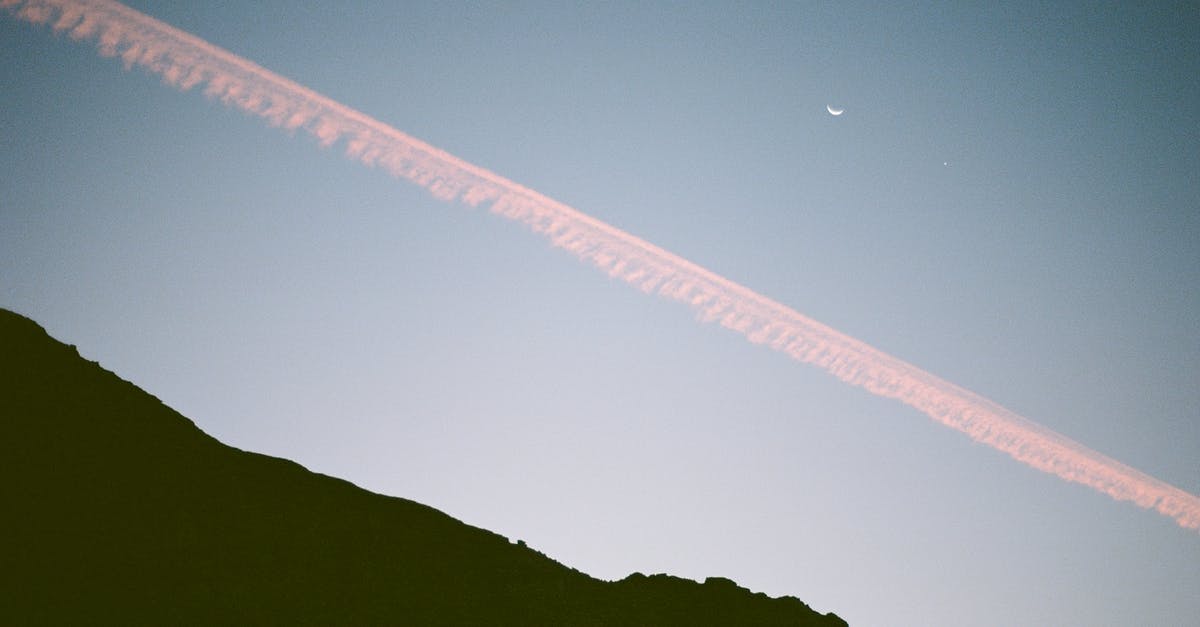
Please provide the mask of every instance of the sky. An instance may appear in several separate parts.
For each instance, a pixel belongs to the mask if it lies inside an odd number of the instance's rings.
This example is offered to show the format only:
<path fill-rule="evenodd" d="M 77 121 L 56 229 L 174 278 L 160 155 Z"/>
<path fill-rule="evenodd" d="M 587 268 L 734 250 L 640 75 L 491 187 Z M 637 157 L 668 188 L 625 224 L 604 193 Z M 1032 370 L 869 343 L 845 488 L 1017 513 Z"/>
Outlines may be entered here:
<path fill-rule="evenodd" d="M 155 395 L 228 445 L 288 458 L 379 492 L 418 500 L 605 580 L 636 572 L 729 577 L 756 591 L 796 596 L 855 625 L 1189 624 L 1200 611 L 1200 536 L 1165 517 L 1029 468 L 892 400 L 882 399 L 708 322 L 680 304 L 640 293 L 488 211 L 437 200 L 425 190 L 201 95 L 164 86 L 162 79 L 3 13 L 0 28 L 0 305 L 37 319 L 51 334 Z M 1200 193 L 1200 18 L 1193 7 L 881 6 L 832 4 L 457 4 L 242 2 L 231 8 L 166 1 L 127 4 L 460 157 L 649 241 L 1191 494 L 1200 494 Z"/>

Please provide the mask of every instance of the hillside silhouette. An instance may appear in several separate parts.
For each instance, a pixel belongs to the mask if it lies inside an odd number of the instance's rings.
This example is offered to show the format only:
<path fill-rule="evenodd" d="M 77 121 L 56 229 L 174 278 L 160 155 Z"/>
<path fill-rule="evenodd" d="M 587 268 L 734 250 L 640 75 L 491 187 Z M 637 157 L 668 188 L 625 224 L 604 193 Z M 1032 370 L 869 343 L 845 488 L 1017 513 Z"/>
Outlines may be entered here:
<path fill-rule="evenodd" d="M 0 519 L 6 585 L 0 587 L 0 624 L 364 624 L 433 625 L 740 625 L 845 626 L 839 616 L 819 614 L 797 599 L 754 594 L 724 578 L 709 578 L 703 584 L 665 575 L 632 575 L 618 582 L 600 581 L 554 561 L 532 549 L 409 500 L 371 493 L 345 481 L 311 472 L 290 461 L 238 450 L 218 442 L 162 402 L 50 337 L 38 324 L 17 314 L 0 309 L 0 415 L 5 513 Z"/>

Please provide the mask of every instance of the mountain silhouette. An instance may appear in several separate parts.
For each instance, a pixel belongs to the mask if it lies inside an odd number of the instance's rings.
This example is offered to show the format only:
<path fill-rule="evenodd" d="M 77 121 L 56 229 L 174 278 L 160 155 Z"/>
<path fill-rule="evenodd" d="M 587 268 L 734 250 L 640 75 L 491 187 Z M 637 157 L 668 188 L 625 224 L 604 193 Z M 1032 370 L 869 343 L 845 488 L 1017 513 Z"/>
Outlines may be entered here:
<path fill-rule="evenodd" d="M 370 493 L 346 481 L 314 473 L 290 461 L 235 449 L 217 441 L 159 400 L 50 337 L 38 324 L 17 314 L 0 309 L 0 443 L 4 512 L 0 516 L 3 567 L 8 583 L 0 587 L 0 624 L 159 624 L 636 625 L 657 626 L 740 625 L 845 626 L 835 614 L 819 614 L 794 597 L 770 598 L 718 577 L 700 583 L 671 576 L 634 574 L 618 582 L 603 582 L 554 561 L 534 550 L 413 501 Z"/>

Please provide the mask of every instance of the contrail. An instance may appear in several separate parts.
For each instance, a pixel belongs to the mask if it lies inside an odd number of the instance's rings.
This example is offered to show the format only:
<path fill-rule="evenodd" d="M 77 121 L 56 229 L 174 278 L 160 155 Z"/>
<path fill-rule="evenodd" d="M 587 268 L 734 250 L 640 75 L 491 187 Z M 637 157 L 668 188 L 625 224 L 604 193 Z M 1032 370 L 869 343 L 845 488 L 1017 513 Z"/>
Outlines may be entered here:
<path fill-rule="evenodd" d="M 51 27 L 77 40 L 96 39 L 101 55 L 122 57 L 127 68 L 142 66 L 184 91 L 202 85 L 204 93 L 283 128 L 307 130 L 325 147 L 343 140 L 347 156 L 420 185 L 442 200 L 457 200 L 472 207 L 486 206 L 490 211 L 526 225 L 558 246 L 646 293 L 656 293 L 691 306 L 702 320 L 713 321 L 802 362 L 816 365 L 844 381 L 884 397 L 893 398 L 1032 467 L 1173 518 L 1182 527 L 1200 530 L 1200 501 L 1198 497 L 1138 471 L 1026 419 L 986 399 L 813 320 L 781 304 L 636 237 L 434 147 L 196 37 L 111 0 L 0 0 L 0 5 L 21 19 Z"/>

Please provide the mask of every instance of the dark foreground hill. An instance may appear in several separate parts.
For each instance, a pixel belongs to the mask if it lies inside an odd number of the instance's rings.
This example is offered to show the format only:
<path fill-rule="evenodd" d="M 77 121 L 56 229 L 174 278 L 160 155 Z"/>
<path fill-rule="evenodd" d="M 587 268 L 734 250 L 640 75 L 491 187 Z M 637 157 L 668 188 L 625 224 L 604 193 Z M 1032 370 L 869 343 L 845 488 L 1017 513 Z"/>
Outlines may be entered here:
<path fill-rule="evenodd" d="M 6 584 L 0 587 L 0 624 L 289 624 L 512 625 L 846 625 L 835 614 L 820 615 L 795 598 L 753 594 L 725 579 L 711 578 L 702 584 L 664 575 L 633 575 L 619 582 L 601 582 L 489 531 L 472 527 L 417 502 L 370 493 L 347 482 L 311 472 L 290 461 L 237 450 L 215 440 L 154 397 L 87 360 L 24 317 L 0 309 L 0 550 Z"/>

